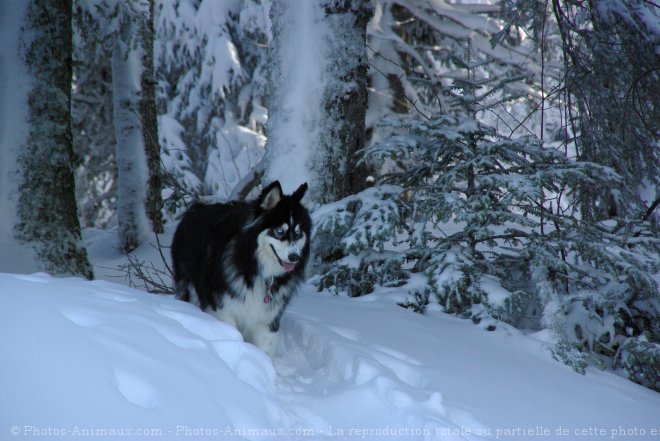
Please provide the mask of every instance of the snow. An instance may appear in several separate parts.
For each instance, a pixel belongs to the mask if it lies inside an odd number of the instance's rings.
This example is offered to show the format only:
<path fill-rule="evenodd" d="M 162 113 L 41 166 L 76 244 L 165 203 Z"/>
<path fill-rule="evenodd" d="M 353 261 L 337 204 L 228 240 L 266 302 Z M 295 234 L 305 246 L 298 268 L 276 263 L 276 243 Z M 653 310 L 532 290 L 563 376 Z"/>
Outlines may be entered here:
<path fill-rule="evenodd" d="M 168 115 L 160 115 L 158 118 L 159 140 L 162 147 L 161 160 L 163 169 L 175 175 L 185 188 L 197 188 L 201 187 L 202 183 L 190 170 L 192 166 L 188 152 L 188 148 L 182 138 L 182 135 L 185 129 L 177 120 Z M 163 199 L 167 199 L 167 193 Z"/>
<path fill-rule="evenodd" d="M 205 177 L 205 183 L 217 194 L 227 194 L 233 189 L 242 187 L 239 184 L 244 176 L 258 164 L 263 154 L 266 138 L 262 135 L 245 127 L 235 124 L 228 124 L 223 128 L 219 128 L 216 133 L 216 145 L 220 147 L 211 151 L 207 160 L 207 171 Z"/>
<path fill-rule="evenodd" d="M 181 190 L 192 195 L 212 195 L 218 200 L 226 200 L 243 190 L 236 185 L 249 181 L 254 168 L 263 158 L 265 141 L 262 134 L 267 115 L 261 99 L 265 94 L 265 50 L 261 43 L 265 26 L 263 22 L 267 5 L 260 2 L 233 0 L 184 0 L 176 2 L 156 1 L 154 57 L 159 79 L 158 99 L 164 110 L 164 115 L 159 120 L 162 155 L 167 157 L 163 168 L 177 177 L 182 186 Z M 180 193 L 166 195 L 170 204 L 182 205 Z"/>
<path fill-rule="evenodd" d="M 0 354 L 0 378 L 4 398 L 0 420 L 0 435 L 59 435 L 58 439 L 79 439 L 89 436 L 173 439 L 181 437 L 209 438 L 326 440 L 331 439 L 464 440 L 550 438 L 577 439 L 576 431 L 591 431 L 590 439 L 618 439 L 620 433 L 643 433 L 648 440 L 657 437 L 660 395 L 616 375 L 591 368 L 583 376 L 551 358 L 547 337 L 527 336 L 514 328 L 501 326 L 491 333 L 467 321 L 435 311 L 420 316 L 395 304 L 402 299 L 401 288 L 385 288 L 356 299 L 320 293 L 305 283 L 283 317 L 279 347 L 273 360 L 244 340 L 236 330 L 192 306 L 166 295 L 154 295 L 106 280 L 88 281 L 76 278 L 56 278 L 40 273 L 30 275 L 0 274 Z M 109 245 L 112 232 L 87 230 L 84 237 L 97 275 L 111 279 L 123 257 Z M 159 261 L 150 243 L 136 250 L 141 258 Z M 161 241 L 168 244 L 172 234 L 171 227 Z"/>
<path fill-rule="evenodd" d="M 53 279 L 43 273 L 30 276 L 0 275 L 4 336 L 2 348 L 4 354 L 12 354 L 3 362 L 1 378 L 13 380 L 2 385 L 6 395 L 13 398 L 11 409 L 5 408 L 0 418 L 3 429 L 16 425 L 22 428 L 35 426 L 67 429 L 97 427 L 162 427 L 167 422 L 194 427 L 212 424 L 218 427 L 263 424 L 269 419 L 268 386 L 272 384 L 275 373 L 266 356 L 254 347 L 244 344 L 237 331 L 198 311 L 191 305 L 102 281 L 87 283 L 79 279 Z"/>
<path fill-rule="evenodd" d="M 502 308 L 506 306 L 506 300 L 512 297 L 512 293 L 503 287 L 498 279 L 489 275 L 485 275 L 481 277 L 480 285 L 487 294 L 489 303 L 494 307 L 498 307 Z"/>
<path fill-rule="evenodd" d="M 201 77 L 211 78 L 212 90 L 223 99 L 225 90 L 231 83 L 232 71 L 240 75 L 241 67 L 235 46 L 224 35 L 225 31 L 217 22 L 218 18 L 228 16 L 230 12 L 235 13 L 239 2 L 234 0 L 230 1 L 225 0 L 221 2 L 202 2 L 197 13 L 197 21 L 191 20 L 187 23 L 194 23 L 199 26 L 197 32 L 204 29 L 211 30 L 204 55 Z"/>
<path fill-rule="evenodd" d="M 414 273 L 404 288 L 378 288 L 375 293 L 355 299 L 317 292 L 310 282 L 302 286 L 283 318 L 278 349 L 272 360 L 249 343 L 234 329 L 189 304 L 128 287 L 118 267 L 127 261 L 116 249 L 117 230 L 86 230 L 83 235 L 97 276 L 103 279 L 91 282 L 77 278 L 55 278 L 42 273 L 14 274 L 37 271 L 29 249 L 12 242 L 18 181 L 14 171 L 18 150 L 28 136 L 26 96 L 31 82 L 17 51 L 27 2 L 0 2 L 0 154 L 0 354 L 0 439 L 21 438 L 204 438 L 336 440 L 343 439 L 424 439 L 435 440 L 524 439 L 659 439 L 660 395 L 609 372 L 590 368 L 581 376 L 550 356 L 555 337 L 548 329 L 528 335 L 498 322 L 495 329 L 443 314 L 439 305 L 430 305 L 424 316 L 399 307 L 413 286 L 426 287 L 426 276 Z M 262 2 L 212 1 L 161 2 L 159 27 L 177 21 L 188 33 L 169 30 L 160 56 L 176 65 L 175 44 L 183 45 L 184 59 L 202 48 L 200 74 L 190 68 L 176 85 L 190 97 L 173 96 L 167 114 L 159 116 L 164 168 L 173 172 L 186 188 L 208 187 L 221 198 L 237 186 L 261 158 L 265 140 L 252 123 L 266 124 L 266 109 L 255 100 L 248 128 L 228 117 L 211 117 L 215 98 L 225 97 L 240 78 L 249 75 L 229 34 L 227 17 L 240 9 L 241 21 L 255 21 L 249 29 L 259 28 Z M 273 0 L 274 6 L 287 11 L 275 27 L 283 33 L 278 88 L 271 125 L 279 129 L 268 139 L 271 155 L 265 180 L 280 179 L 287 194 L 306 181 L 314 185 L 310 147 L 318 144 L 323 92 L 328 71 L 327 35 L 317 3 L 305 0 Z M 411 8 L 437 31 L 460 39 L 494 31 L 493 22 L 467 13 L 471 5 L 434 0 L 409 2 Z M 195 175 L 182 120 L 198 112 L 197 131 L 207 130 L 211 144 L 206 175 Z M 397 62 L 404 41 L 384 39 L 394 17 L 378 1 L 371 31 L 374 51 Z M 367 199 L 356 216 L 362 216 L 362 242 L 343 242 L 346 248 L 365 246 L 375 233 L 376 212 Z M 487 275 L 480 281 L 491 305 L 503 307 L 511 294 L 496 278 Z M 528 54 L 490 47 L 485 38 L 477 38 L 474 45 L 499 60 L 529 63 Z M 372 128 L 392 107 L 392 96 L 372 94 L 367 123 Z M 566 320 L 587 324 L 595 335 L 615 324 L 590 320 L 586 309 L 574 307 Z M 139 86 L 134 50 L 124 79 L 115 78 L 127 98 Z M 151 234 L 146 241 L 133 255 L 162 269 Z M 338 202 L 315 211 L 315 222 L 320 224 L 340 206 Z M 395 64 L 374 58 L 371 62 L 386 74 L 401 74 Z M 656 14 L 640 9 L 652 34 L 658 34 Z M 374 74 L 372 86 L 377 90 L 389 89 L 388 77 Z M 237 102 L 239 109 L 247 108 L 253 91 L 246 86 Z M 169 245 L 174 226 L 170 224 L 160 242 Z M 416 101 L 413 89 L 404 84 L 406 95 Z M 140 229 L 146 236 L 147 222 L 142 213 Z M 457 274 L 448 269 L 437 277 L 451 278 Z M 459 263 L 460 256 L 450 255 L 449 265 Z M 144 169 L 142 157 L 129 161 Z M 267 16 L 264 24 L 270 37 L 271 24 Z M 140 206 L 143 194 L 131 199 Z M 81 2 L 83 8 L 95 6 L 94 2 Z M 353 255 L 346 264 L 359 262 Z"/>

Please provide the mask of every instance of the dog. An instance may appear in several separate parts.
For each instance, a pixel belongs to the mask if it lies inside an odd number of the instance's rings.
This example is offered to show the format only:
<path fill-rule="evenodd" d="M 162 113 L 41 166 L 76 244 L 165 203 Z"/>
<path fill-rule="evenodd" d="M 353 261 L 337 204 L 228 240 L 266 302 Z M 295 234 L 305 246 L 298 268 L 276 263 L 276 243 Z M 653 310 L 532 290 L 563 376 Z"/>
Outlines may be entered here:
<path fill-rule="evenodd" d="M 308 210 L 300 203 L 308 187 L 306 182 L 290 195 L 284 195 L 279 181 L 274 181 L 262 190 L 256 200 L 250 202 L 240 201 L 211 204 L 196 203 L 184 214 L 174 234 L 171 251 L 177 299 L 192 303 L 238 329 L 246 340 L 264 351 L 272 358 L 275 352 L 281 317 L 287 305 L 304 277 L 305 266 L 310 253 L 311 219 Z"/>

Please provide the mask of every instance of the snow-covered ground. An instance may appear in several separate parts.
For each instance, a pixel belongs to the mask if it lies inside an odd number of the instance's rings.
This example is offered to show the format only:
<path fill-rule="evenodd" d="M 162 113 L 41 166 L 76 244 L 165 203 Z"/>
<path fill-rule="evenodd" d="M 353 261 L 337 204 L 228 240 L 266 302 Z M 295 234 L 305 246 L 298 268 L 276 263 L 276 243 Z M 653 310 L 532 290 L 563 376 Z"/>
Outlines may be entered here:
<path fill-rule="evenodd" d="M 273 361 L 250 344 L 244 343 L 239 333 L 189 304 L 175 300 L 170 296 L 149 294 L 106 279 L 90 282 L 75 278 L 53 278 L 44 274 L 24 275 L 0 274 L 0 391 L 0 439 L 42 438 L 73 439 L 97 438 L 150 439 L 224 438 L 321 440 L 325 439 L 428 440 L 540 439 L 660 439 L 660 395 L 612 373 L 589 369 L 584 376 L 553 360 L 544 342 L 501 325 L 491 333 L 466 321 L 436 312 L 421 316 L 396 305 L 402 294 L 393 288 L 355 299 L 317 293 L 311 285 L 304 285 L 284 316 L 277 355 Z M 108 232 L 86 232 L 86 242 L 98 276 L 111 280 L 113 269 L 123 258 L 113 250 Z M 139 250 L 142 258 L 157 261 L 155 250 L 148 243 Z"/>

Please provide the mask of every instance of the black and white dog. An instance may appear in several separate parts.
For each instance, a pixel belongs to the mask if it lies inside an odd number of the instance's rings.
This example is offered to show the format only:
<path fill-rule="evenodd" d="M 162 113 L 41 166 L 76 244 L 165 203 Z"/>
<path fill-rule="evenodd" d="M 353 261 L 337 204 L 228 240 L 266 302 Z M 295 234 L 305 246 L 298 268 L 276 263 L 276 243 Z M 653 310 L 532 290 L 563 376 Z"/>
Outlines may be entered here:
<path fill-rule="evenodd" d="M 256 345 L 272 357 L 276 347 L 276 336 L 284 310 L 304 275 L 304 268 L 310 252 L 311 218 L 301 202 L 308 185 L 303 183 L 292 195 L 284 195 L 279 182 L 275 181 L 265 188 L 257 199 L 251 202 L 238 201 L 216 204 L 195 204 L 184 215 L 176 230 L 171 248 L 177 298 L 194 304 L 237 328 L 246 340 Z"/>

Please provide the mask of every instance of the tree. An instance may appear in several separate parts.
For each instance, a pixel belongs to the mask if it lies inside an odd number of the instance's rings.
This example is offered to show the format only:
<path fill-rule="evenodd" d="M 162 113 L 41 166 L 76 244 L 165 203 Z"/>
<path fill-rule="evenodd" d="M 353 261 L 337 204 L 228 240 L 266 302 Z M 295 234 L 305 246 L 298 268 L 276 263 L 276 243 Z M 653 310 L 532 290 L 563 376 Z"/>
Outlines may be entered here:
<path fill-rule="evenodd" d="M 189 201 L 200 195 L 212 195 L 220 199 L 232 199 L 248 193 L 263 172 L 264 127 L 266 123 L 267 51 L 268 42 L 266 5 L 257 0 L 234 2 L 210 0 L 181 0 L 174 2 L 162 2 L 156 12 L 156 26 L 155 61 L 158 78 L 158 104 L 161 132 L 162 158 L 168 192 L 165 205 L 168 212 L 175 213 L 185 208 Z"/>
<path fill-rule="evenodd" d="M 563 253 L 561 241 L 575 219 L 549 210 L 548 200 L 553 199 L 557 205 L 570 182 L 604 180 L 612 174 L 608 169 L 568 161 L 562 152 L 543 145 L 538 138 L 531 136 L 505 137 L 495 128 L 479 120 L 478 116 L 504 102 L 516 99 L 507 88 L 521 78 L 479 78 L 476 73 L 483 64 L 467 58 L 454 60 L 467 74 L 442 91 L 451 113 L 423 118 L 387 122 L 398 134 L 378 145 L 364 150 L 368 158 L 395 160 L 403 167 L 384 176 L 382 181 L 409 189 L 411 194 L 404 203 L 411 223 L 408 258 L 414 260 L 416 270 L 426 273 L 430 290 L 447 312 L 464 314 L 478 318 L 482 313 L 515 322 L 523 311 L 515 310 L 524 300 L 535 297 L 535 293 L 527 293 L 522 300 L 511 293 L 524 290 L 510 283 L 516 270 L 510 266 L 536 246 L 557 257 Z M 485 284 L 511 288 L 507 298 L 489 299 Z M 554 267 L 560 269 L 557 279 L 568 277 L 560 268 L 568 264 L 555 262 Z"/>
<path fill-rule="evenodd" d="M 15 131 L 14 138 L 6 141 L 18 141 L 18 145 L 2 144 L 3 161 L 8 158 L 7 166 L 18 168 L 17 200 L 6 194 L 11 204 L 18 204 L 14 217 L 9 209 L 9 228 L 5 228 L 4 235 L 10 235 L 20 243 L 19 247 L 30 247 L 42 270 L 57 274 L 79 274 L 91 279 L 93 275 L 81 237 L 75 194 L 70 107 L 71 103 L 72 55 L 72 4 L 66 0 L 50 1 L 32 0 L 22 8 L 15 5 L 5 8 L 9 19 L 21 23 L 20 48 L 12 43 L 18 42 L 15 38 L 8 38 L 10 59 L 3 69 L 25 69 L 30 79 L 26 94 L 12 94 L 13 101 L 9 104 L 25 111 L 28 128 L 24 129 L 24 121 L 9 130 Z M 6 168 L 2 183 L 11 186 Z M 10 248 L 3 251 L 9 255 L 13 252 Z"/>
<path fill-rule="evenodd" d="M 107 228 L 116 224 L 117 194 L 117 170 L 115 156 L 116 143 L 114 131 L 111 59 L 111 49 L 100 43 L 98 23 L 89 19 L 81 6 L 82 0 L 74 0 L 74 37 L 73 41 L 74 75 L 72 87 L 72 108 L 74 152 L 77 160 L 77 198 L 81 213 L 81 222 L 83 227 Z"/>
<path fill-rule="evenodd" d="M 532 136 L 506 137 L 478 117 L 490 108 L 510 98 L 506 88 L 517 78 L 479 77 L 480 62 L 455 60 L 468 74 L 442 91 L 452 113 L 424 118 L 397 119 L 385 122 L 397 134 L 365 150 L 366 159 L 396 162 L 400 167 L 383 176 L 382 182 L 397 187 L 376 188 L 323 208 L 315 239 L 319 241 L 322 277 L 316 279 L 320 288 L 335 287 L 356 296 L 372 291 L 374 286 L 402 286 L 415 273 L 423 273 L 427 283 L 410 285 L 411 300 L 403 304 L 423 312 L 429 302 L 438 302 L 445 312 L 459 314 L 490 327 L 498 325 L 494 319 L 529 328 L 545 328 L 554 332 L 558 342 L 553 351 L 555 357 L 582 372 L 587 364 L 608 361 L 611 367 L 624 367 L 631 378 L 653 388 L 658 388 L 659 328 L 654 319 L 660 312 L 660 297 L 652 274 L 656 273 L 658 241 L 650 221 L 622 224 L 597 222 L 581 216 L 581 188 L 619 186 L 623 178 L 610 167 L 568 158 L 562 148 Z M 402 262 L 407 262 L 412 270 L 402 271 Z"/>
<path fill-rule="evenodd" d="M 279 179 L 286 191 L 292 191 L 304 180 L 310 185 L 309 198 L 316 203 L 333 201 L 365 187 L 366 170 L 357 165 L 356 151 L 365 144 L 364 126 L 367 98 L 366 26 L 372 10 L 367 1 L 341 1 L 323 0 L 298 2 L 276 1 L 271 6 L 271 16 L 273 37 L 271 55 L 271 80 L 272 88 L 269 101 L 268 140 L 266 152 L 265 182 Z"/>
<path fill-rule="evenodd" d="M 143 242 L 149 231 L 162 231 L 162 221 L 160 196 L 159 153 L 155 120 L 155 102 L 152 72 L 149 71 L 149 62 L 154 58 L 147 52 L 152 48 L 149 43 L 152 37 L 151 24 L 151 2 L 116 3 L 106 16 L 116 21 L 118 29 L 113 36 L 112 67 L 116 148 L 116 157 L 118 173 L 118 219 L 120 247 L 124 252 L 130 252 Z"/>
<path fill-rule="evenodd" d="M 658 132 L 660 128 L 660 111 L 657 104 L 660 99 L 657 46 L 660 42 L 659 15 L 657 5 L 648 2 L 629 0 L 612 3 L 604 1 L 581 2 L 555 0 L 553 4 L 554 17 L 560 32 L 566 72 L 567 113 L 572 114 L 571 131 L 575 136 L 575 148 L 579 159 L 611 167 L 622 178 L 599 186 L 579 186 L 576 190 L 581 202 L 580 209 L 582 218 L 605 226 L 610 253 L 616 250 L 611 259 L 605 258 L 609 254 L 595 246 L 585 246 L 581 254 L 592 265 L 600 270 L 607 269 L 615 288 L 603 289 L 591 296 L 574 303 L 569 319 L 581 313 L 589 318 L 586 324 L 579 324 L 571 335 L 582 350 L 613 357 L 616 367 L 623 368 L 633 380 L 660 391 L 660 326 L 654 318 L 660 313 L 660 293 L 650 274 L 657 272 L 657 257 L 660 246 L 657 236 L 659 215 L 655 210 L 660 200 L 660 156 L 658 152 Z M 609 319 L 615 319 L 613 338 L 608 338 L 603 332 L 595 338 L 587 329 L 608 329 L 604 324 Z"/>
<path fill-rule="evenodd" d="M 147 193 L 145 202 L 147 214 L 153 231 L 157 233 L 162 233 L 164 228 L 162 190 L 163 186 L 160 156 L 156 101 L 156 85 L 154 59 L 154 40 L 155 36 L 154 25 L 154 0 L 148 0 L 148 8 L 144 22 L 141 29 L 141 38 L 144 49 L 144 54 L 142 60 L 143 70 L 141 77 L 141 97 L 139 109 L 144 147 L 146 155 L 148 174 L 148 182 Z"/>
<path fill-rule="evenodd" d="M 527 0 L 503 1 L 503 11 L 506 18 L 503 34 L 522 32 L 536 36 L 535 40 L 543 55 L 546 37 L 542 29 L 554 29 L 561 53 L 554 59 L 562 62 L 563 68 L 554 88 L 552 101 L 565 116 L 554 137 L 560 141 L 567 156 L 608 168 L 616 178 L 602 180 L 598 186 L 586 181 L 576 181 L 570 186 L 572 203 L 568 207 L 554 206 L 557 213 L 570 211 L 576 222 L 572 240 L 564 240 L 563 262 L 569 254 L 573 262 L 591 271 L 578 285 L 573 281 L 562 290 L 553 285 L 559 261 L 549 253 L 537 254 L 530 274 L 545 298 L 546 311 L 555 311 L 544 316 L 561 338 L 555 353 L 559 358 L 582 369 L 588 362 L 597 363 L 610 359 L 614 367 L 625 370 L 631 379 L 657 390 L 660 360 L 660 329 L 655 320 L 660 310 L 660 295 L 651 274 L 657 273 L 658 190 L 660 177 L 657 143 L 658 123 L 658 58 L 655 50 L 660 40 L 660 33 L 654 24 L 660 20 L 657 9 L 652 3 L 631 0 L 617 2 L 558 0 L 544 3 Z M 579 292 L 569 291 L 568 286 L 579 286 Z M 550 7 L 552 14 L 544 13 Z"/>
<path fill-rule="evenodd" d="M 655 24 L 660 21 L 657 5 L 642 1 L 628 0 L 612 3 L 604 1 L 582 2 L 570 0 L 562 1 L 553 1 L 553 12 L 559 28 L 563 46 L 566 75 L 566 91 L 571 96 L 567 109 L 573 116 L 571 129 L 576 136 L 577 153 L 580 159 L 610 166 L 622 176 L 623 180 L 616 185 L 597 188 L 580 188 L 583 195 L 582 215 L 590 219 L 599 220 L 614 218 L 642 218 L 657 197 L 660 184 L 660 159 L 657 134 L 660 129 L 660 110 L 657 105 L 660 99 L 657 46 L 660 42 L 660 30 Z M 655 194 L 649 201 L 648 193 Z"/>
<path fill-rule="evenodd" d="M 503 104 L 490 110 L 483 116 L 504 130 L 523 131 L 538 135 L 538 116 L 531 111 L 536 104 L 532 99 L 539 94 L 541 62 L 529 38 L 503 39 L 491 46 L 492 35 L 500 30 L 500 9 L 497 4 L 456 2 L 449 3 L 420 0 L 376 0 L 376 12 L 368 28 L 369 74 L 369 106 L 367 114 L 368 144 L 381 142 L 392 134 L 390 127 L 378 123 L 384 118 L 392 120 L 410 113 L 427 115 L 449 112 L 449 105 L 440 90 L 460 74 L 453 61 L 454 56 L 464 57 L 467 49 L 465 43 L 468 38 L 472 41 L 472 59 L 491 62 L 481 67 L 492 76 L 507 77 L 522 75 L 527 81 L 509 86 L 526 93 L 527 98 Z"/>
<path fill-rule="evenodd" d="M 78 44 L 96 56 L 110 54 L 109 73 L 112 83 L 112 118 L 115 138 L 114 157 L 116 165 L 116 179 L 113 174 L 114 170 L 98 170 L 107 175 L 106 180 L 110 186 L 117 182 L 116 205 L 120 249 L 128 253 L 141 244 L 150 231 L 161 232 L 163 227 L 162 208 L 162 183 L 159 139 L 158 135 L 153 58 L 153 22 L 154 6 L 151 0 L 129 2 L 93 0 L 77 2 L 76 23 L 85 31 L 76 37 L 78 41 L 86 33 L 88 40 Z M 100 104 L 97 118 L 79 116 L 80 123 L 89 122 L 90 140 L 97 141 L 99 131 L 109 119 L 106 107 Z M 94 98 L 107 105 L 107 94 L 97 86 L 93 93 L 99 94 Z M 86 81 L 89 68 L 80 68 L 82 82 Z M 85 139 L 86 128 L 81 125 L 79 134 Z M 108 51 L 103 48 L 94 50 L 94 45 L 110 47 Z M 95 155 L 83 152 L 86 161 Z M 79 101 L 85 101 L 86 95 L 79 95 Z"/>
<path fill-rule="evenodd" d="M 366 165 L 358 161 L 358 151 L 364 147 L 366 142 L 365 121 L 368 99 L 367 91 L 368 73 L 368 60 L 366 46 L 366 30 L 373 11 L 369 1 L 325 0 L 321 4 L 325 12 L 325 22 L 329 31 L 328 50 L 331 57 L 328 65 L 329 70 L 324 73 L 335 81 L 329 81 L 324 94 L 323 114 L 326 130 L 322 136 L 319 149 L 323 157 L 319 164 L 322 168 L 316 171 L 327 176 L 324 201 L 329 202 L 357 193 L 365 188 L 368 171 Z"/>

